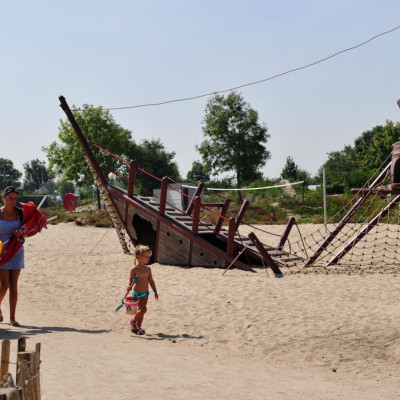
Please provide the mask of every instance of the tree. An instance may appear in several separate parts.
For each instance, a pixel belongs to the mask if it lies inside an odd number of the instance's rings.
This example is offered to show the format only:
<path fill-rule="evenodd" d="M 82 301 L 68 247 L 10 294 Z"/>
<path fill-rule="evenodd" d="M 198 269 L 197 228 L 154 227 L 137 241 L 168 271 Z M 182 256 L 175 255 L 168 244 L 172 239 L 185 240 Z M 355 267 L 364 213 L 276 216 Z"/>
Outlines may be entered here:
<path fill-rule="evenodd" d="M 73 181 L 80 187 L 85 185 L 90 186 L 93 184 L 93 177 L 91 172 L 84 152 L 68 120 L 60 120 L 58 137 L 61 143 L 54 141 L 47 147 L 42 148 L 49 160 L 49 168 L 51 172 L 61 175 L 61 181 Z M 123 156 L 128 148 L 131 137 L 131 131 L 125 129 L 116 123 L 109 111 L 103 110 L 101 106 L 96 108 L 91 105 L 84 104 L 80 112 L 73 112 L 76 120 L 87 140 L 96 144 L 101 147 L 105 148 L 110 152 L 119 156 Z M 111 156 L 94 146 L 91 149 L 101 167 L 113 171 L 118 171 L 121 166 L 121 162 L 116 158 Z"/>
<path fill-rule="evenodd" d="M 376 126 L 371 130 L 363 132 L 354 142 L 354 150 L 357 162 L 365 169 L 370 171 L 371 173 L 378 168 L 382 167 L 382 164 L 389 161 L 388 159 L 391 154 L 393 144 L 400 140 L 400 123 L 394 124 L 391 120 L 386 120 L 386 125 L 382 126 Z"/>
<path fill-rule="evenodd" d="M 204 141 L 196 148 L 199 152 L 206 167 L 214 176 L 222 172 L 235 171 L 237 187 L 240 188 L 245 178 L 251 176 L 263 166 L 270 157 L 270 153 L 265 146 L 270 136 L 267 132 L 266 124 L 258 122 L 258 114 L 238 93 L 232 92 L 226 97 L 217 94 L 210 98 L 206 106 L 203 124 Z M 239 199 L 242 195 L 238 190 Z"/>
<path fill-rule="evenodd" d="M 20 183 L 19 179 L 21 178 L 22 174 L 19 170 L 15 169 L 12 161 L 8 159 L 0 158 L 0 190 L 8 186 L 12 186 L 19 187 Z"/>
<path fill-rule="evenodd" d="M 136 176 L 136 184 L 142 188 L 141 192 L 145 194 L 153 193 L 152 191 L 155 187 L 160 186 L 160 182 L 151 176 L 161 179 L 166 176 L 175 181 L 181 181 L 181 179 L 177 164 L 172 160 L 175 156 L 175 152 L 168 152 L 159 139 L 154 139 L 150 140 L 144 139 L 140 145 L 132 141 L 129 143 L 129 147 L 127 151 L 127 158 L 136 162 L 137 167 L 147 172 L 147 174 L 138 170 Z"/>
<path fill-rule="evenodd" d="M 210 180 L 210 177 L 202 163 L 198 161 L 195 161 L 192 163 L 192 167 L 190 171 L 188 171 L 186 179 L 190 182 L 206 182 Z"/>
<path fill-rule="evenodd" d="M 307 181 L 311 179 L 311 174 L 307 171 L 303 169 L 299 168 L 299 167 L 294 161 L 292 157 L 288 156 L 286 160 L 286 163 L 281 173 L 281 175 L 282 179 L 286 179 L 293 182 L 294 181 Z"/>
<path fill-rule="evenodd" d="M 34 159 L 33 161 L 27 162 L 23 164 L 24 170 L 24 187 L 29 191 L 39 190 L 48 180 L 52 178 L 51 174 L 48 172 L 44 161 L 39 161 L 39 159 Z"/>
<path fill-rule="evenodd" d="M 287 179 L 292 181 L 296 181 L 298 172 L 299 167 L 298 166 L 294 161 L 292 157 L 288 156 L 286 160 L 286 163 L 281 173 L 282 180 L 283 179 Z"/>
<path fill-rule="evenodd" d="M 376 126 L 370 130 L 364 132 L 354 140 L 354 146 L 345 146 L 343 150 L 328 153 L 328 160 L 324 163 L 319 172 L 320 179 L 322 176 L 322 168 L 324 168 L 327 182 L 327 191 L 330 193 L 342 193 L 352 188 L 361 187 L 377 170 L 381 169 L 389 163 L 393 144 L 400 139 L 400 122 L 395 124 L 391 121 L 387 120 L 385 126 Z"/>

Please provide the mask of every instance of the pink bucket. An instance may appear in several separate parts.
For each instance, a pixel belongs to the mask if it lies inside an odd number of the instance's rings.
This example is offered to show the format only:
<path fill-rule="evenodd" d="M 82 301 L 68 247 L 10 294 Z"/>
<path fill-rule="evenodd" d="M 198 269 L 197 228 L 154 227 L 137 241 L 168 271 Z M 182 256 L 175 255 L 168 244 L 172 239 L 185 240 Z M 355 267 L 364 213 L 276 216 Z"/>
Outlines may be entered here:
<path fill-rule="evenodd" d="M 132 315 L 136 314 L 139 301 L 137 300 L 133 300 L 133 297 L 126 297 L 124 300 L 124 304 L 126 312 L 126 314 Z"/>

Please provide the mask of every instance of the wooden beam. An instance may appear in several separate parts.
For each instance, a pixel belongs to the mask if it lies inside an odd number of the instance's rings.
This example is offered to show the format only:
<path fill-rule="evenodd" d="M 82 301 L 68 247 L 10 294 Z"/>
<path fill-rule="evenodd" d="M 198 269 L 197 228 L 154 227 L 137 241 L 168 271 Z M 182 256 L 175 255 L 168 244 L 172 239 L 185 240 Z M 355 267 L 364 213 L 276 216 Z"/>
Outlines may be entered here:
<path fill-rule="evenodd" d="M 186 214 L 190 216 L 193 210 L 194 204 L 194 199 L 199 196 L 201 196 L 203 190 L 205 186 L 205 184 L 204 182 L 200 182 L 192 198 L 186 211 Z"/>
<path fill-rule="evenodd" d="M 282 275 L 281 271 L 262 244 L 253 232 L 250 232 L 248 236 L 249 238 L 254 244 L 257 249 L 264 260 L 275 274 L 276 275 Z"/>
<path fill-rule="evenodd" d="M 194 204 L 192 222 L 192 233 L 197 236 L 198 232 L 200 215 L 201 199 L 198 195 L 194 200 Z"/>
<path fill-rule="evenodd" d="M 290 217 L 277 247 L 280 251 L 281 250 L 286 242 L 292 228 L 295 222 L 295 217 L 291 216 L 293 217 Z"/>
<path fill-rule="evenodd" d="M 160 215 L 164 215 L 165 213 L 167 198 L 168 182 L 168 178 L 166 177 L 164 177 L 161 182 L 160 204 L 159 209 L 159 213 Z"/>
<path fill-rule="evenodd" d="M 215 226 L 214 233 L 219 233 L 223 224 L 223 222 L 227 213 L 229 206 L 232 200 L 230 199 L 225 199 L 225 200 L 223 204 L 222 209 L 218 218 L 217 222 Z"/>
<path fill-rule="evenodd" d="M 134 192 L 135 181 L 136 167 L 136 162 L 134 161 L 130 161 L 129 166 L 129 171 L 128 188 L 127 193 L 128 197 L 132 197 L 132 196 Z"/>

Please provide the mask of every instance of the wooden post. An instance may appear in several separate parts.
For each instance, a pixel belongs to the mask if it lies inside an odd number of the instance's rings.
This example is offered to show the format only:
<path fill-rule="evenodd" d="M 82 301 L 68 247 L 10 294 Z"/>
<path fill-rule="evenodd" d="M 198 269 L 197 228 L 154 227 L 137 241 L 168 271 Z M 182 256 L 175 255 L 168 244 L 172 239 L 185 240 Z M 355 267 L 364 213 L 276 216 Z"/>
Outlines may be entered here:
<path fill-rule="evenodd" d="M 293 217 L 290 217 L 288 222 L 284 231 L 277 247 L 280 251 L 281 250 L 286 242 L 291 230 L 293 226 L 295 221 L 295 217 L 291 216 Z"/>
<path fill-rule="evenodd" d="M 36 350 L 34 354 L 35 364 L 35 373 L 36 387 L 36 391 L 37 399 L 39 400 L 41 397 L 41 384 L 40 379 L 41 381 L 40 364 L 41 344 L 37 342 L 36 346 Z"/>
<path fill-rule="evenodd" d="M 226 252 L 229 257 L 232 257 L 233 256 L 234 244 L 234 238 L 236 231 L 235 219 L 234 218 L 230 218 L 229 220 L 228 231 L 227 247 L 227 251 Z"/>
<path fill-rule="evenodd" d="M 245 200 L 242 205 L 239 211 L 235 220 L 235 229 L 237 230 L 240 224 L 247 209 L 249 205 L 249 201 L 247 200 Z"/>
<path fill-rule="evenodd" d="M 10 346 L 10 341 L 8 340 L 3 340 L 2 342 L 1 361 L 1 372 L 0 381 L 9 370 L 9 366 Z"/>
<path fill-rule="evenodd" d="M 226 215 L 230 204 L 232 200 L 230 199 L 225 199 L 224 203 L 223 204 L 221 212 L 218 218 L 217 222 L 215 226 L 214 233 L 219 233 L 223 223 L 224 219 L 224 218 Z"/>
<path fill-rule="evenodd" d="M 282 273 L 279 268 L 261 243 L 253 232 L 251 232 L 248 236 L 249 238 L 254 244 L 258 250 L 261 256 L 266 262 L 273 272 L 277 275 L 282 275 Z"/>
<path fill-rule="evenodd" d="M 196 235 L 198 234 L 199 221 L 200 217 L 201 198 L 198 195 L 194 200 L 194 208 L 192 220 L 192 233 Z"/>
<path fill-rule="evenodd" d="M 194 204 L 194 199 L 199 196 L 201 196 L 201 194 L 205 186 L 205 184 L 204 182 L 200 182 L 198 186 L 186 211 L 186 214 L 190 216 L 193 210 Z"/>
<path fill-rule="evenodd" d="M 130 161 L 129 167 L 129 171 L 128 188 L 127 193 L 128 197 L 132 197 L 134 191 L 135 181 L 136 163 L 135 161 Z"/>
<path fill-rule="evenodd" d="M 164 177 L 161 182 L 160 204 L 159 209 L 159 213 L 160 215 L 164 215 L 165 213 L 167 196 L 168 182 L 168 178 L 166 177 Z"/>
<path fill-rule="evenodd" d="M 18 386 L 22 388 L 24 399 L 28 400 L 29 399 L 28 395 L 27 381 L 29 377 L 29 372 L 28 363 L 26 360 L 22 360 L 22 361 L 17 363 L 17 367 L 16 382 Z"/>
<path fill-rule="evenodd" d="M 27 337 L 23 336 L 18 339 L 18 343 L 17 352 L 24 352 L 26 349 L 26 341 Z"/>

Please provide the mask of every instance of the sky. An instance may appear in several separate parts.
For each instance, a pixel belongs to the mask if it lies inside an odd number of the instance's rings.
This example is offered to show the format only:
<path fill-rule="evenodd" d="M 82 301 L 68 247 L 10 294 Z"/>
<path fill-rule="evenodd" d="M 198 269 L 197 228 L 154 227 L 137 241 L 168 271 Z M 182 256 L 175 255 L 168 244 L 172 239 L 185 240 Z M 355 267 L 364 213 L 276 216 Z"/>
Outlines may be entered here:
<path fill-rule="evenodd" d="M 354 46 L 400 25 L 400 0 L 339 0 L 335 1 L 315 0 L 156 0 L 138 1 L 70 0 L 66 2 L 34 0 L 0 1 L 0 157 L 11 160 L 16 168 L 23 172 L 23 163 L 36 159 L 48 162 L 42 147 L 58 140 L 59 121 L 67 118 L 59 106 L 58 96 L 63 95 L 71 107 L 86 104 L 107 108 L 124 107 L 161 102 L 212 93 L 263 80 L 312 63 Z M 289 155 L 298 166 L 314 175 L 326 160 L 329 152 L 341 150 L 364 132 L 389 121 L 400 122 L 400 110 L 396 103 L 400 96 L 400 28 L 356 48 L 306 68 L 236 90 L 259 114 L 259 121 L 267 125 L 270 136 L 267 145 L 272 157 L 261 170 L 266 178 L 277 178 L 280 174 Z M 202 159 L 194 147 L 203 141 L 202 123 L 208 96 L 189 101 L 175 102 L 164 105 L 110 111 L 116 122 L 132 132 L 132 138 L 139 143 L 145 139 L 160 139 L 167 151 L 173 152 L 181 174 L 184 178 L 194 162 Z"/>

